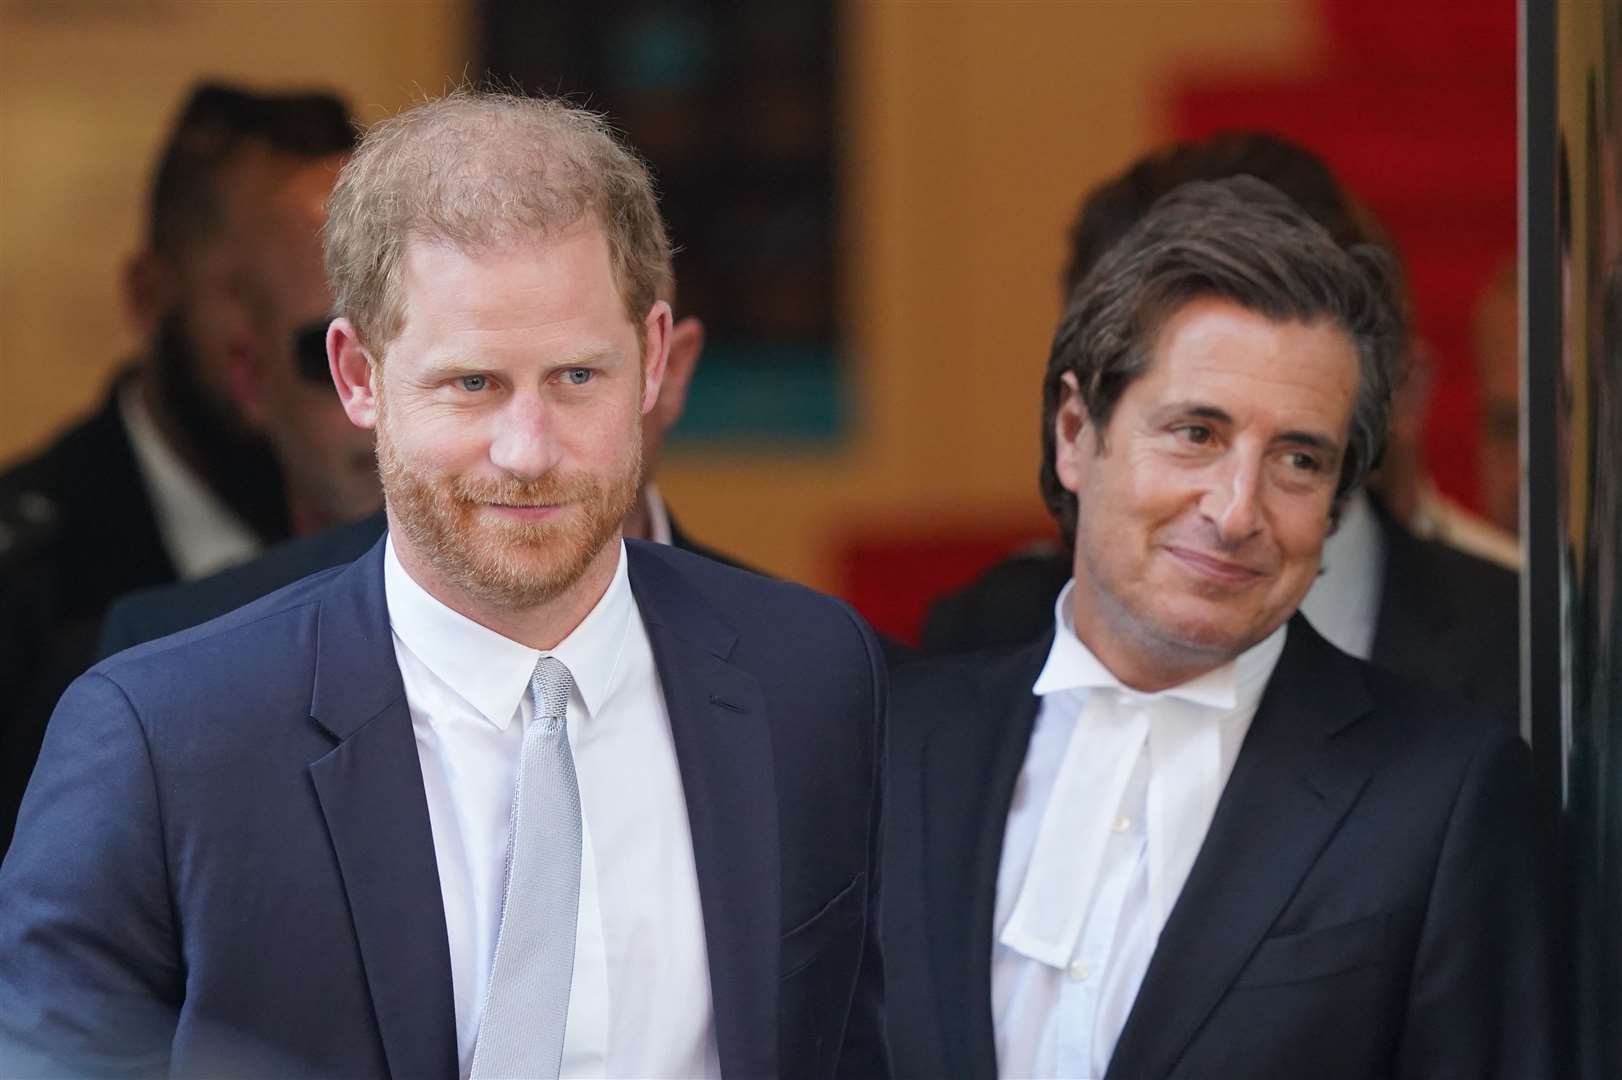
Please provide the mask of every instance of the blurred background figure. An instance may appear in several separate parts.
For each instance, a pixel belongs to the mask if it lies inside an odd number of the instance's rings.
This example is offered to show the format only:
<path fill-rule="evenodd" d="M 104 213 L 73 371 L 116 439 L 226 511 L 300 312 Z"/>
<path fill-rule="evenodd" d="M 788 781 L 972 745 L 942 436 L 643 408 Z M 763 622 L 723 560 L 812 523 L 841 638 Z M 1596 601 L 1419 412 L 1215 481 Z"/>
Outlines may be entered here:
<path fill-rule="evenodd" d="M 1425 466 L 1426 421 L 1430 411 L 1435 362 L 1432 349 L 1424 340 L 1414 339 L 1408 378 L 1394 396 L 1390 432 L 1384 459 L 1378 472 L 1370 478 L 1369 489 L 1418 538 L 1435 541 L 1513 571 L 1520 568 L 1520 546 L 1515 532 L 1471 511 L 1441 491 Z M 1482 413 L 1481 486 L 1485 506 L 1490 509 L 1505 477 L 1494 474 L 1489 467 L 1494 407 L 1488 398 L 1490 380 L 1486 368 L 1493 362 L 1480 352 L 1483 399 Z M 1517 373 L 1517 352 L 1512 328 L 1509 344 L 1491 346 L 1501 357 L 1507 353 L 1509 365 L 1509 511 L 1512 524 L 1518 485 L 1518 462 L 1515 384 Z"/>
<path fill-rule="evenodd" d="M 143 245 L 125 266 L 124 298 L 142 344 L 138 356 L 121 366 L 98 409 L 0 477 L 0 668 L 7 690 L 0 710 L 0 836 L 7 836 L 47 718 L 62 689 L 91 660 L 101 619 L 111 600 L 139 587 L 199 577 L 246 559 L 292 532 L 282 466 L 254 419 L 281 433 L 304 421 L 289 418 L 297 403 L 279 389 L 292 379 L 292 321 L 326 309 L 321 265 L 288 263 L 286 248 L 314 240 L 316 223 L 291 211 L 294 204 L 316 199 L 333 160 L 353 145 L 356 134 L 343 101 L 326 93 L 262 94 L 219 83 L 203 83 L 190 92 L 163 146 L 150 182 Z"/>
<path fill-rule="evenodd" d="M 244 269 L 244 292 L 253 326 L 254 348 L 240 350 L 229 359 L 230 394 L 247 422 L 266 437 L 284 473 L 289 524 L 293 533 L 304 534 L 356 520 L 382 508 L 371 435 L 350 425 L 335 394 L 327 364 L 325 340 L 332 299 L 321 262 L 320 231 L 326 220 L 325 203 L 344 159 L 342 154 L 300 165 L 279 180 L 250 229 L 247 248 L 255 257 Z"/>
<path fill-rule="evenodd" d="M 1399 390 L 1405 429 L 1387 463 L 1386 486 L 1350 496 L 1324 548 L 1321 572 L 1300 609 L 1324 637 L 1346 652 L 1459 693 L 1505 716 L 1513 713 L 1518 692 L 1517 584 L 1512 572 L 1456 548 L 1415 535 L 1408 524 L 1430 482 L 1424 471 L 1421 434 L 1425 395 L 1422 381 Z M 1060 285 L 1071 296 L 1101 258 L 1167 193 L 1190 181 L 1249 175 L 1266 181 L 1292 198 L 1341 246 L 1368 243 L 1396 256 L 1382 227 L 1344 192 L 1325 164 L 1308 150 L 1268 133 L 1237 133 L 1177 144 L 1146 157 L 1086 196 L 1070 234 L 1070 254 Z M 952 652 L 1027 642 L 1051 631 L 1053 603 L 1071 572 L 1071 555 L 1055 546 L 1024 552 L 993 567 L 968 587 L 937 601 L 925 623 L 922 642 L 927 651 Z M 1394 276 L 1397 307 L 1409 307 L 1401 274 Z M 1388 501 L 1393 490 L 1402 502 Z"/>

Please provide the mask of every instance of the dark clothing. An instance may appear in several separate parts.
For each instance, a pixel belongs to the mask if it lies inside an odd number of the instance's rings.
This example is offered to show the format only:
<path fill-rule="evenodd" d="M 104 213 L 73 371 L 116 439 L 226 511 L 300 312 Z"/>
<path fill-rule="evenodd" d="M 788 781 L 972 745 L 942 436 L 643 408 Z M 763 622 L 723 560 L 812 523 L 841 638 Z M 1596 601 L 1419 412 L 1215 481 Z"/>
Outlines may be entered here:
<path fill-rule="evenodd" d="M 371 1076 L 455 1078 L 457 1067 L 449 946 L 416 740 L 388 626 L 381 542 L 357 562 L 307 578 L 218 620 L 119 654 L 74 681 L 55 713 L 0 876 L 0 1047 L 0 1072 L 9 1074 Z M 882 1025 L 882 964 L 877 946 L 879 813 L 886 678 L 875 637 L 846 606 L 817 594 L 661 546 L 628 541 L 629 582 L 648 632 L 673 734 L 692 832 L 721 1069 L 730 1077 L 885 1077 L 889 1072 Z"/>
<path fill-rule="evenodd" d="M 1514 716 L 1519 710 L 1518 578 L 1515 573 L 1435 541 L 1419 539 L 1389 515 L 1377 499 L 1369 499 L 1385 542 L 1384 574 L 1370 661 L 1391 671 L 1425 681 L 1480 706 Z M 951 654 L 1029 642 L 1054 630 L 1053 604 L 1072 571 L 1070 555 L 1055 550 L 1016 556 L 995 565 L 968 586 L 933 602 L 921 633 L 921 648 L 927 654 Z"/>
<path fill-rule="evenodd" d="M 1561 1075 L 1552 1059 L 1555 994 L 1542 830 L 1534 818 L 1526 747 L 1507 724 L 1425 686 L 1337 652 L 1297 616 L 1194 865 L 1165 926 L 1109 1067 L 1108 1080 L 1428 1077 L 1520 1079 Z M 1050 648 L 1051 635 L 1014 651 L 923 660 L 895 671 L 885 831 L 886 893 L 884 916 L 891 1047 L 898 1077 L 992 1077 L 996 1068 L 990 984 L 996 882 L 1006 821 L 1039 706 L 1031 688 Z"/>
<path fill-rule="evenodd" d="M 308 575 L 354 561 L 373 546 L 386 529 L 386 516 L 380 511 L 357 522 L 291 540 L 270 549 L 257 559 L 196 581 L 146 589 L 117 601 L 109 610 L 101 629 L 97 658 L 106 658 L 124 649 L 194 626 L 226 613 Z M 720 553 L 694 542 L 671 521 L 672 545 L 727 564 L 747 569 Z"/>
<path fill-rule="evenodd" d="M 134 589 L 175 581 L 178 574 L 161 540 L 156 517 L 118 409 L 119 383 L 93 416 L 66 432 L 41 453 L 0 474 L 0 826 L 0 852 L 5 847 L 52 708 L 66 685 L 94 661 L 97 632 L 109 603 Z"/>
<path fill-rule="evenodd" d="M 311 574 L 355 561 L 374 545 L 386 529 L 385 515 L 381 511 L 360 521 L 286 541 L 250 561 L 194 581 L 145 589 L 118 600 L 108 611 L 101 628 L 97 657 L 102 659 L 126 648 L 209 621 Z"/>

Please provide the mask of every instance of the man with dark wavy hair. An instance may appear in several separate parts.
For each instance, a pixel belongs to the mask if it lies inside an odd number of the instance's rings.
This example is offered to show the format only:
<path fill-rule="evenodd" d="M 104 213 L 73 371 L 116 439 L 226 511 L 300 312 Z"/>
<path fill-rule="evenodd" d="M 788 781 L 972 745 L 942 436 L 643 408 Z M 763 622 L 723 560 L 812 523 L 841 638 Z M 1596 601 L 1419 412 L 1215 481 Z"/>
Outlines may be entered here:
<path fill-rule="evenodd" d="M 1380 490 L 1356 489 L 1342 502 L 1337 526 L 1326 543 L 1320 576 L 1302 603 L 1303 615 L 1336 647 L 1399 673 L 1423 679 L 1511 720 L 1519 694 L 1518 585 L 1516 574 L 1446 541 L 1419 520 L 1429 502 L 1420 447 L 1428 372 L 1422 343 L 1410 343 L 1410 374 L 1394 397 L 1391 429 L 1381 470 L 1370 482 Z M 1250 174 L 1283 192 L 1343 247 L 1368 243 L 1392 253 L 1391 240 L 1374 217 L 1356 204 L 1324 162 L 1307 148 L 1269 133 L 1240 131 L 1169 145 L 1144 156 L 1088 193 L 1071 228 L 1061 288 L 1067 298 L 1114 244 L 1130 231 L 1159 199 L 1184 183 Z M 973 582 L 933 602 L 920 635 L 926 653 L 951 653 L 1031 641 L 1050 628 L 1052 603 L 1071 574 L 1068 546 L 1041 545 L 1018 552 L 990 567 Z M 1406 288 L 1399 272 L 1394 283 L 1400 304 L 1406 304 Z"/>
<path fill-rule="evenodd" d="M 1380 456 L 1405 339 L 1385 256 L 1368 245 L 1343 246 L 1287 197 L 1251 176 L 1182 185 L 1109 249 L 1077 288 L 1055 334 L 1044 383 L 1042 492 L 1075 554 L 1043 639 L 1002 653 L 923 661 L 895 673 L 886 846 L 891 1039 L 898 1075 L 1036 1077 L 1523 1077 L 1552 1075 L 1550 961 L 1524 743 L 1465 704 L 1340 653 L 1298 615 L 1334 518 Z"/>

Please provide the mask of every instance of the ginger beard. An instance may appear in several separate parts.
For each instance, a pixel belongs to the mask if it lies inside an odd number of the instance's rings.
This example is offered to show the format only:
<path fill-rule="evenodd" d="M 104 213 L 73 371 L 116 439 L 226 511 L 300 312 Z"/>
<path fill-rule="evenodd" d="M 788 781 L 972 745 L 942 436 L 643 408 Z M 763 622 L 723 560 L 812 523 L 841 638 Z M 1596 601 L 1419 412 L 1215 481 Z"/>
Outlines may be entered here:
<path fill-rule="evenodd" d="M 556 598 L 577 582 L 606 544 L 615 540 L 639 493 L 642 464 L 641 425 L 630 424 L 624 457 L 605 475 L 551 474 L 529 482 L 506 476 L 483 478 L 438 474 L 411 461 L 393 439 L 385 395 L 379 394 L 376 439 L 379 474 L 393 519 L 412 546 L 448 582 L 484 602 L 512 609 L 533 608 Z M 547 505 L 565 508 L 552 521 L 528 522 L 508 519 L 484 508 L 491 505 Z"/>

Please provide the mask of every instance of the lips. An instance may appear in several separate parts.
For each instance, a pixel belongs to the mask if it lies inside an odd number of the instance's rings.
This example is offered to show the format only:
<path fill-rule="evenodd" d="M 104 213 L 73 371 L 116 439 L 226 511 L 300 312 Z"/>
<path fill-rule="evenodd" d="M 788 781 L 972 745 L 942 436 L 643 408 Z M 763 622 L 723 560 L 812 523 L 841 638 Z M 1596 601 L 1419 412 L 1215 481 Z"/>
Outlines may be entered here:
<path fill-rule="evenodd" d="M 561 509 L 561 504 L 512 504 L 486 503 L 485 508 L 507 517 L 528 521 L 537 521 L 546 519 Z"/>
<path fill-rule="evenodd" d="M 1267 576 L 1264 570 L 1186 547 L 1168 546 L 1165 550 L 1182 565 L 1197 575 L 1213 581 L 1234 585 L 1246 585 Z"/>

